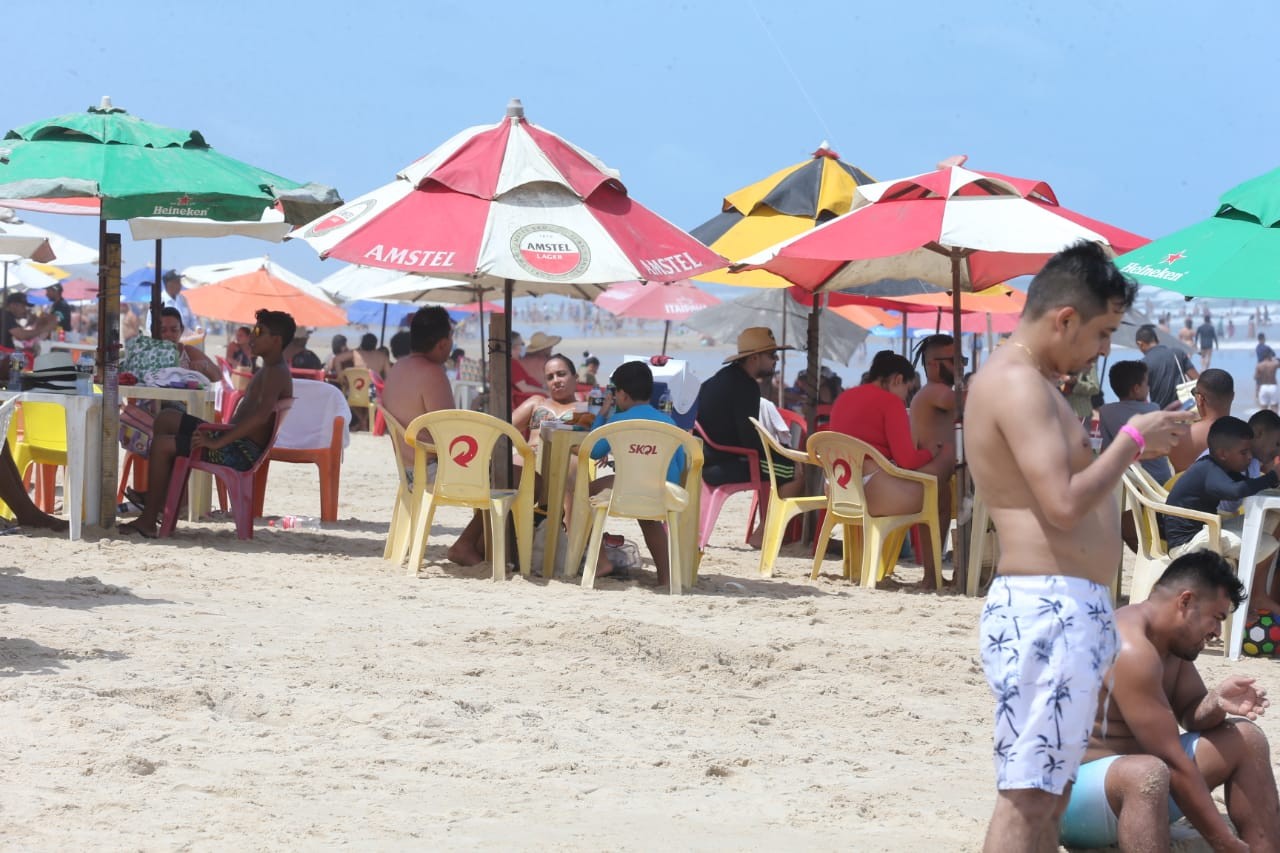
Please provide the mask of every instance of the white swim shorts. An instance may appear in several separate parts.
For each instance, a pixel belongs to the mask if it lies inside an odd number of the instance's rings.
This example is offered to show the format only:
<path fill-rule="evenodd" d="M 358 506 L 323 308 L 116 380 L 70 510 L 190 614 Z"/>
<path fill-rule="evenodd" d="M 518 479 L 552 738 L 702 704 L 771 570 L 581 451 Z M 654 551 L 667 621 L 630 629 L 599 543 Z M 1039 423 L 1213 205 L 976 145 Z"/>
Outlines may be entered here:
<path fill-rule="evenodd" d="M 1257 387 L 1259 404 L 1264 407 L 1269 407 L 1276 406 L 1280 401 L 1280 395 L 1276 384 L 1262 384 Z"/>
<path fill-rule="evenodd" d="M 1086 579 L 1053 575 L 1027 576 L 997 576 L 991 585 L 980 622 L 980 641 L 983 666 L 996 701 L 993 752 L 998 790 L 1033 788 L 1060 795 L 1077 774 L 1096 715 L 1099 687 L 1116 654 L 1116 635 L 1110 589 Z"/>

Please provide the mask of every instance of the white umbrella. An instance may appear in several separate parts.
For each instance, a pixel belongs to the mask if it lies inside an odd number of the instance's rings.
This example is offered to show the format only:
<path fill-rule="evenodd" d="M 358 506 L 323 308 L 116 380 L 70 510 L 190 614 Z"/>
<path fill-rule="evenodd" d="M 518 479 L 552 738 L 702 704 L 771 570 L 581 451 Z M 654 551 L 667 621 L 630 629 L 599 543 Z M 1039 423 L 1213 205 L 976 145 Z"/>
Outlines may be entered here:
<path fill-rule="evenodd" d="M 63 265 L 96 264 L 98 260 L 97 250 L 57 233 L 26 222 L 19 218 L 13 209 L 0 206 L 0 254 L 15 254 L 38 261 L 55 263 Z M 11 238 L 29 244 L 33 249 L 27 252 L 14 251 L 4 248 Z M 40 242 L 47 242 L 49 251 L 40 250 Z"/>

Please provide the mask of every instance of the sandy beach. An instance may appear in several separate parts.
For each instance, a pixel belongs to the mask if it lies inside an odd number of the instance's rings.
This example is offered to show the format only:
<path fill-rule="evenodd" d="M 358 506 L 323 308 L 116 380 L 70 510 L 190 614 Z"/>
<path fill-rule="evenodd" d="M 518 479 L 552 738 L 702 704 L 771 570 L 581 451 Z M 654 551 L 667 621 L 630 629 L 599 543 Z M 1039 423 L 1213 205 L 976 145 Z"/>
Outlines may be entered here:
<path fill-rule="evenodd" d="M 603 580 L 591 592 L 558 579 L 491 581 L 488 566 L 460 569 L 443 560 L 465 517 L 443 510 L 419 577 L 380 559 L 396 481 L 387 439 L 358 432 L 346 454 L 338 522 L 318 531 L 275 531 L 259 521 L 253 541 L 238 542 L 230 521 L 180 525 L 172 540 L 146 543 L 93 529 L 80 543 L 41 533 L 0 537 L 0 685 L 7 710 L 0 792 L 7 849 L 413 849 L 978 850 L 993 800 L 988 693 L 976 652 L 980 600 L 915 592 L 920 568 L 901 565 L 894 590 L 863 590 L 842 580 L 834 559 L 815 582 L 803 546 L 787 545 L 771 580 L 757 577 L 757 555 L 741 543 L 748 499 L 737 495 L 725 508 L 693 592 L 677 599 L 639 583 Z M 266 514 L 319 514 L 315 466 L 272 465 Z M 1208 683 L 1234 672 L 1257 676 L 1274 691 L 1278 672 L 1269 660 L 1225 664 L 1219 647 L 1200 660 Z M 641 542 L 637 526 L 615 522 L 609 529 Z M 1261 722 L 1275 743 L 1280 718 Z"/>

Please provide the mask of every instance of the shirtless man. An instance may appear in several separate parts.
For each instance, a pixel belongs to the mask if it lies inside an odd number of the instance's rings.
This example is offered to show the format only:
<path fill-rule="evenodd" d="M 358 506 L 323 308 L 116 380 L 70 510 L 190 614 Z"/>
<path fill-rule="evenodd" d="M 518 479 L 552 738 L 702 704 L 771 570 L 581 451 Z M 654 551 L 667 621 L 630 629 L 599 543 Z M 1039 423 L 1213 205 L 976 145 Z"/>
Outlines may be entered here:
<path fill-rule="evenodd" d="M 954 340 L 951 335 L 937 334 L 924 339 L 920 347 L 920 359 L 925 371 L 926 382 L 912 398 L 910 409 L 911 433 L 918 447 L 931 448 L 941 445 L 951 458 L 955 459 L 955 425 L 957 412 L 954 369 L 955 349 Z M 952 491 L 946 482 L 954 468 L 938 475 L 939 518 L 944 520 L 944 530 L 950 524 Z M 932 575 L 926 572 L 926 588 L 932 581 Z"/>
<path fill-rule="evenodd" d="M 1280 400 L 1280 395 L 1277 390 L 1276 377 L 1280 364 L 1274 353 L 1270 353 L 1262 360 L 1258 362 L 1255 371 L 1255 403 L 1265 409 L 1276 411 Z"/>
<path fill-rule="evenodd" d="M 1062 824 L 1061 841 L 1066 846 L 1092 848 L 1118 844 L 1123 851 L 1169 850 L 1169 825 L 1184 815 L 1215 851 L 1253 851 L 1257 853 L 1280 850 L 1280 806 L 1266 738 L 1254 722 L 1270 704 L 1265 692 L 1250 678 L 1230 677 L 1214 690 L 1207 690 L 1193 663 L 1206 644 L 1219 636 L 1222 623 L 1241 602 L 1244 591 L 1229 562 L 1211 551 L 1199 550 L 1175 559 L 1155 584 L 1147 601 L 1121 608 L 1115 615 L 1121 648 L 1107 680 L 1115 686 L 1098 706 L 1097 719 Z M 1228 813 L 1240 836 L 1220 816 L 1210 791 L 1224 785 Z"/>
<path fill-rule="evenodd" d="M 346 368 L 355 367 L 367 368 L 381 379 L 385 380 L 390 366 L 390 357 L 378 348 L 378 337 L 370 332 L 362 336 L 359 348 L 355 350 L 348 349 L 334 355 L 330 362 L 330 373 L 339 374 Z"/>
<path fill-rule="evenodd" d="M 1079 243 L 1053 256 L 1030 284 L 1022 317 L 1008 344 L 997 349 L 971 382 L 966 408 L 966 440 L 970 467 L 1001 538 L 1001 555 L 980 624 L 983 665 L 996 700 L 994 755 L 998 794 L 985 845 L 985 850 L 1056 851 L 1065 791 L 1082 759 L 1103 673 L 1116 652 L 1109 585 L 1121 558 L 1119 514 L 1113 495 L 1124 470 L 1139 455 L 1163 455 L 1185 431 L 1183 413 L 1162 411 L 1133 415 L 1112 444 L 1095 459 L 1088 436 L 1059 391 L 1055 380 L 1110 351 L 1110 342 L 1135 294 L 1136 284 L 1122 276 L 1096 243 Z"/>
<path fill-rule="evenodd" d="M 383 392 L 382 405 L 401 425 L 406 425 L 419 415 L 439 410 L 454 408 L 454 398 L 444 364 L 452 350 L 453 326 L 446 310 L 438 305 L 420 309 L 414 316 L 410 328 L 410 353 L 395 362 L 388 374 Z M 447 553 L 450 560 L 464 566 L 474 565 L 483 561 L 483 516 L 477 513 Z M 415 452 L 407 444 L 399 448 L 401 461 L 412 478 Z M 424 431 L 417 436 L 419 441 L 430 442 L 430 434 Z M 434 475 L 435 465 L 433 461 L 428 467 L 429 477 Z"/>
<path fill-rule="evenodd" d="M 149 458 L 148 488 L 142 513 L 134 522 L 120 526 L 121 532 L 138 534 L 151 539 L 156 538 L 158 517 L 166 502 L 174 459 L 179 455 L 190 455 L 193 450 L 201 450 L 205 460 L 246 471 L 253 466 L 270 440 L 275 424 L 275 404 L 292 396 L 292 377 L 281 353 L 294 334 L 296 326 L 291 316 L 285 312 L 258 310 L 251 340 L 252 353 L 263 360 L 263 366 L 253 377 L 229 424 L 216 424 L 213 431 L 198 430 L 205 422 L 180 410 L 166 408 L 155 419 L 152 445 Z M 162 308 L 161 323 L 168 319 L 164 312 Z"/>
<path fill-rule="evenodd" d="M 1196 406 L 1196 422 L 1192 424 L 1186 439 L 1170 452 L 1169 460 L 1175 472 L 1185 471 L 1208 447 L 1208 435 L 1210 427 L 1220 418 L 1230 415 L 1234 399 L 1234 383 L 1230 374 L 1221 369 L 1211 368 L 1199 374 L 1192 396 Z"/>

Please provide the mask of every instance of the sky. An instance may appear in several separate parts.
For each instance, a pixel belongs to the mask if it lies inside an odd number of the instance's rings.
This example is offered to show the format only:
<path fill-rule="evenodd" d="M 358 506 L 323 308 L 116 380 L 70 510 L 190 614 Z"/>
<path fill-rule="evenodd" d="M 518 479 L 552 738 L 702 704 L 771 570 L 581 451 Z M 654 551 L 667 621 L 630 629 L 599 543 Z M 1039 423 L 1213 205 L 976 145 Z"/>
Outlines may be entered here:
<path fill-rule="evenodd" d="M 1280 164 L 1280 115 L 1272 89 L 1280 74 L 1273 33 L 1280 31 L 1280 4 L 1265 0 L 1212 4 L 1083 0 L 1071 3 L 862 2 L 803 4 L 778 0 L 514 3 L 503 0 L 456 2 L 180 2 L 176 1 L 6 3 L 0 130 L 87 108 L 109 94 L 115 105 L 154 123 L 199 131 L 221 152 L 295 180 L 331 184 L 348 200 L 391 180 L 397 171 L 466 127 L 498 122 L 510 97 L 522 98 L 529 121 L 560 134 L 619 170 L 631 197 L 688 230 L 717 214 L 724 195 L 804 159 L 825 140 L 845 159 L 881 180 L 927 171 L 947 155 L 968 154 L 970 167 L 1048 181 L 1063 205 L 1146 236 L 1157 237 L 1213 214 L 1219 194 Z M 165 267 L 210 263 L 265 255 L 313 281 L 342 268 L 298 240 L 279 244 L 227 237 L 165 241 Z M 95 245 L 96 220 L 24 213 L 27 220 Z M 153 243 L 132 241 L 125 223 L 113 223 L 122 233 L 125 272 L 153 260 Z"/>

